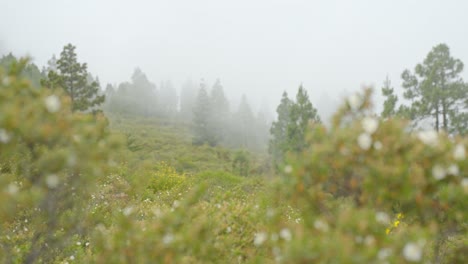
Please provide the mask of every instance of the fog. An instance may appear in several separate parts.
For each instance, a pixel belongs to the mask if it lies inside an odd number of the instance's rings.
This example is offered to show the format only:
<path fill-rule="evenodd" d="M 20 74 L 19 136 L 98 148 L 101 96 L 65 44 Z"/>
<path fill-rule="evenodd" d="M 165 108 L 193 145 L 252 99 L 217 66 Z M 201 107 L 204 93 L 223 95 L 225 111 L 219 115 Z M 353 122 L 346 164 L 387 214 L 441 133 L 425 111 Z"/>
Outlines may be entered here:
<path fill-rule="evenodd" d="M 88 62 L 88 70 L 99 77 L 103 90 L 107 83 L 116 84 L 129 80 L 135 68 L 139 67 L 154 84 L 170 80 L 179 92 L 183 83 L 189 78 L 198 84 L 202 78 L 211 86 L 219 77 L 230 101 L 234 103 L 239 102 L 242 94 L 246 94 L 255 111 L 264 104 L 274 111 L 284 90 L 293 96 L 302 82 L 319 113 L 325 120 L 343 97 L 365 85 L 375 85 L 380 95 L 380 87 L 387 74 L 400 94 L 401 72 L 421 62 L 432 47 L 440 43 L 447 43 L 454 57 L 468 63 L 468 38 L 466 33 L 468 2 L 455 0 L 441 1 L 434 0 L 418 1 L 405 0 L 383 1 L 368 0 L 346 1 L 250 0 L 224 1 L 216 0 L 180 1 L 52 0 L 35 1 L 17 0 L 0 0 L 0 54 L 12 52 L 16 55 L 30 55 L 41 68 L 54 54 L 58 55 L 66 43 L 76 45 L 79 62 Z M 382 99 L 377 96 L 377 112 L 381 107 Z M 463 78 L 468 80 L 468 73 L 463 71 Z"/>

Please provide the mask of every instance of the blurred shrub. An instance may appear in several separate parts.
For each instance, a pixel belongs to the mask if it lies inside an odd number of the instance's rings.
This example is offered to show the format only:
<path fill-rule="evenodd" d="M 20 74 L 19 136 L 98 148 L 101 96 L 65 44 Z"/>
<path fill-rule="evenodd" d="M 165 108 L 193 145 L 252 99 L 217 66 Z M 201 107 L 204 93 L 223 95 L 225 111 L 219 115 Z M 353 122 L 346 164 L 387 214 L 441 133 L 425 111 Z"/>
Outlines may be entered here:
<path fill-rule="evenodd" d="M 186 177 L 182 174 L 178 174 L 175 169 L 164 162 L 160 162 L 155 168 L 155 172 L 151 175 L 151 179 L 149 188 L 155 193 L 166 191 L 170 190 L 177 187 L 183 183 Z"/>
<path fill-rule="evenodd" d="M 382 120 L 370 115 L 370 90 L 365 90 L 364 94 L 353 95 L 335 116 L 331 128 L 316 125 L 311 129 L 308 139 L 311 147 L 300 154 L 289 158 L 289 164 L 284 169 L 286 176 L 285 189 L 293 203 L 300 211 L 305 226 L 316 229 L 320 226 L 327 226 L 339 237 L 334 237 L 335 246 L 345 246 L 340 241 L 346 242 L 346 256 L 367 262 L 375 260 L 379 248 L 390 248 L 392 253 L 389 262 L 399 262 L 425 259 L 440 262 L 442 249 L 447 240 L 457 234 L 467 234 L 466 224 L 468 203 L 466 186 L 468 163 L 465 156 L 466 138 L 451 138 L 444 134 L 433 131 L 410 132 L 405 121 L 396 119 Z M 404 219 L 396 219 L 393 223 L 394 229 L 403 221 L 409 225 L 404 228 L 405 235 L 394 240 L 400 228 L 386 235 L 379 222 L 390 222 L 391 214 L 404 214 Z M 356 237 L 372 236 L 374 241 L 368 249 L 352 249 L 356 242 L 347 241 Z M 340 197 L 345 197 L 353 200 L 350 208 L 337 211 L 327 203 Z M 296 252 L 294 256 L 312 260 L 307 252 L 300 253 Z M 453 250 L 467 247 L 459 243 Z M 326 262 L 334 260 L 318 257 L 321 261 Z M 356 216 L 364 212 L 369 215 Z M 419 256 L 422 251 L 429 254 Z M 355 227 L 352 219 L 356 219 Z"/>
<path fill-rule="evenodd" d="M 39 262 L 49 263 L 63 253 L 62 249 L 69 245 L 71 236 L 83 236 L 89 228 L 87 218 L 88 214 L 86 203 L 94 186 L 94 182 L 105 173 L 112 149 L 118 148 L 119 144 L 108 136 L 107 121 L 102 115 L 72 114 L 69 98 L 59 92 L 31 87 L 30 82 L 20 77 L 27 60 L 21 60 L 12 65 L 7 73 L 0 70 L 0 165 L 2 172 L 0 178 L 0 262 L 22 262 L 26 263 Z"/>

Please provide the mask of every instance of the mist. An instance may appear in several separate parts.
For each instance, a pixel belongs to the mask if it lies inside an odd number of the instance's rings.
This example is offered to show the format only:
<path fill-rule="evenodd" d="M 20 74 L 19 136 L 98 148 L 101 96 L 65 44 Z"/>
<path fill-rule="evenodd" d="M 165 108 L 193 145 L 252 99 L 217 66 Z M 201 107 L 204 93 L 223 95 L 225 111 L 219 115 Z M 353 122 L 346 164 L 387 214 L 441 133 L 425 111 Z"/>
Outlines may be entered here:
<path fill-rule="evenodd" d="M 189 79 L 198 84 L 202 79 L 211 85 L 220 78 L 227 97 L 234 105 L 238 105 L 242 94 L 246 94 L 255 113 L 265 104 L 274 113 L 283 90 L 293 97 L 301 83 L 308 92 L 312 103 L 326 121 L 344 97 L 366 85 L 375 86 L 376 112 L 381 109 L 380 87 L 388 74 L 397 93 L 401 92 L 401 72 L 407 68 L 412 69 L 431 48 L 440 43 L 448 43 L 454 56 L 468 62 L 468 40 L 462 32 L 461 26 L 468 23 L 464 10 L 468 10 L 468 4 L 460 1 L 394 1 L 382 3 L 368 0 L 354 1 L 214 1 L 210 0 L 192 1 L 61 1 L 57 0 L 35 1 L 14 1 L 3 1 L 0 16 L 0 52 L 31 56 L 36 64 L 42 67 L 54 54 L 58 56 L 63 46 L 69 42 L 76 46 L 79 60 L 88 63 L 88 71 L 99 78 L 103 90 L 107 83 L 116 85 L 129 80 L 135 68 L 140 68 L 154 84 L 170 80 L 179 94 L 184 82 Z"/>

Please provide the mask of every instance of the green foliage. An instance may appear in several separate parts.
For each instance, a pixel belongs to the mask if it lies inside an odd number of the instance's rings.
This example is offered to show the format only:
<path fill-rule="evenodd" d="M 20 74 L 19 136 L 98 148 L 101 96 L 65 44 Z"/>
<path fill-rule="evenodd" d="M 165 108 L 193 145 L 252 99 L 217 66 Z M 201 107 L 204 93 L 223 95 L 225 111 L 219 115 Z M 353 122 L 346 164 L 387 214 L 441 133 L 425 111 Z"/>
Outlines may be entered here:
<path fill-rule="evenodd" d="M 111 113 L 120 115 L 139 116 L 154 116 L 161 110 L 156 107 L 158 99 L 157 91 L 155 85 L 149 81 L 145 73 L 140 69 L 136 67 L 131 77 L 131 82 L 124 82 L 118 85 L 116 89 L 111 85 L 106 86 L 106 101 L 103 109 L 109 114 Z"/>
<path fill-rule="evenodd" d="M 308 140 L 313 151 L 305 151 L 289 161 L 291 174 L 286 183 L 290 198 L 301 212 L 304 225 L 320 229 L 318 226 L 328 226 L 338 236 L 328 241 L 334 241 L 335 246 L 327 244 L 327 248 L 321 248 L 323 255 L 316 256 L 323 262 L 331 261 L 325 252 L 332 252 L 329 247 L 345 246 L 352 249 L 345 254 L 355 262 L 372 262 L 380 248 L 390 248 L 392 252 L 404 252 L 400 255 L 392 255 L 390 262 L 410 261 L 411 257 L 405 252 L 404 247 L 417 248 L 419 252 L 427 252 L 417 260 L 434 260 L 439 263 L 444 245 L 454 234 L 461 235 L 466 234 L 466 220 L 468 216 L 465 209 L 468 204 L 462 197 L 466 196 L 467 163 L 465 155 L 466 139 L 459 138 L 454 140 L 435 132 L 421 132 L 414 134 L 407 133 L 407 122 L 396 119 L 382 120 L 369 116 L 370 90 L 357 97 L 362 99 L 358 105 L 349 104 L 340 109 L 330 129 L 317 125 L 310 131 Z M 390 215 L 395 206 L 405 215 L 405 222 L 409 225 L 404 228 L 405 237 L 399 232 L 391 232 L 388 236 L 382 231 L 386 229 L 378 222 L 389 222 Z M 372 242 L 365 249 L 353 248 L 359 243 L 348 240 L 357 236 L 363 237 L 372 236 Z M 344 208 L 330 206 L 330 201 L 344 197 L 350 205 Z M 295 257 L 308 257 L 307 252 L 295 252 Z M 464 248 L 463 244 L 457 244 L 453 250 Z M 313 236 L 324 244 L 322 237 Z M 348 241 L 339 246 L 338 241 Z M 354 222 L 355 217 L 360 218 L 359 222 Z M 346 219 L 345 223 L 338 219 Z"/>
<path fill-rule="evenodd" d="M 313 107 L 310 101 L 306 90 L 301 85 L 298 90 L 296 97 L 296 102 L 291 106 L 290 113 L 290 119 L 287 130 L 289 150 L 295 152 L 299 152 L 306 147 L 305 136 L 306 131 L 310 123 L 320 123 L 320 119 L 317 114 L 317 110 Z"/>
<path fill-rule="evenodd" d="M 31 87 L 30 82 L 22 78 L 22 72 L 27 63 L 26 59 L 13 63 L 6 73 L 0 68 L 0 165 L 1 169 L 0 186 L 0 216 L 1 220 L 0 233 L 0 262 L 22 262 L 27 263 L 40 262 L 49 263 L 59 257 L 63 257 L 62 249 L 70 246 L 72 236 L 84 236 L 89 229 L 90 222 L 87 202 L 96 180 L 105 173 L 111 150 L 119 145 L 108 136 L 107 122 L 103 116 L 93 116 L 81 114 L 72 114 L 69 97 L 58 91 Z"/>
<path fill-rule="evenodd" d="M 153 176 L 151 176 L 151 180 L 149 188 L 155 193 L 170 190 L 177 187 L 183 183 L 185 179 L 185 175 L 181 175 L 177 173 L 177 172 L 174 168 L 163 162 L 161 162 L 156 168 Z"/>
<path fill-rule="evenodd" d="M 234 146 L 242 148 L 254 149 L 256 144 L 257 144 L 255 136 L 255 119 L 249 103 L 248 104 L 247 96 L 243 95 L 237 111 L 233 116 L 231 127 L 231 131 L 232 131 L 230 136 Z"/>
<path fill-rule="evenodd" d="M 310 122 L 320 123 L 320 119 L 317 114 L 317 110 L 313 107 L 308 97 L 307 91 L 301 85 L 298 90 L 295 103 L 289 99 L 286 92 L 284 92 L 281 102 L 277 109 L 278 116 L 278 120 L 272 124 L 270 131 L 272 137 L 269 146 L 269 150 L 273 157 L 273 161 L 277 170 L 281 167 L 287 152 L 301 152 L 306 146 L 305 133 Z"/>
<path fill-rule="evenodd" d="M 48 73 L 47 79 L 42 82 L 42 85 L 51 89 L 62 88 L 71 99 L 71 106 L 73 111 L 85 111 L 103 103 L 105 98 L 104 95 L 99 95 L 99 83 L 95 81 L 89 82 L 88 80 L 87 63 L 80 64 L 77 60 L 77 55 L 75 52 L 76 47 L 70 44 L 63 47 L 60 58 L 57 62 L 57 71 L 50 70 Z"/>
<path fill-rule="evenodd" d="M 269 143 L 269 151 L 272 156 L 274 164 L 280 164 L 283 162 L 285 153 L 288 148 L 288 128 L 290 121 L 290 116 L 291 108 L 293 103 L 288 97 L 287 93 L 285 91 L 282 96 L 281 102 L 277 109 L 277 115 L 278 113 L 277 121 L 272 123 L 270 131 L 272 138 Z"/>
<path fill-rule="evenodd" d="M 232 165 L 232 171 L 238 175 L 243 176 L 248 176 L 249 174 L 250 162 L 248 153 L 244 150 L 238 150 L 234 155 L 234 157 Z"/>
<path fill-rule="evenodd" d="M 231 175 L 232 165 L 250 160 L 251 175 L 260 170 L 266 160 L 252 153 L 236 152 L 206 145 L 192 145 L 189 126 L 164 119 L 109 115 L 109 122 L 101 116 L 72 113 L 70 98 L 59 90 L 33 89 L 20 75 L 25 62 L 11 66 L 7 79 L 0 68 L 0 262 L 20 263 L 188 263 L 466 263 L 467 227 L 466 223 L 468 164 L 466 157 L 467 137 L 452 137 L 433 131 L 410 133 L 406 121 L 395 118 L 380 120 L 371 113 L 370 89 L 349 98 L 334 117 L 330 127 L 317 124 L 306 126 L 302 151 L 288 154 L 283 173 L 288 177 L 242 177 L 239 165 Z M 282 121 L 294 119 L 302 126 L 309 115 L 301 115 L 311 109 L 303 92 L 301 102 L 292 116 L 292 101 L 283 113 Z M 127 145 L 116 144 L 127 137 Z M 288 135 L 288 125 L 284 125 L 284 135 Z"/>
<path fill-rule="evenodd" d="M 210 128 L 213 132 L 217 142 L 226 142 L 228 136 L 229 120 L 229 103 L 225 96 L 223 88 L 219 79 L 218 79 L 212 88 L 210 98 L 211 103 L 212 107 L 212 115 Z"/>
<path fill-rule="evenodd" d="M 383 96 L 387 98 L 386 99 L 384 103 L 384 109 L 383 109 L 381 114 L 382 118 L 387 118 L 395 116 L 396 112 L 396 104 L 398 100 L 397 96 L 394 94 L 394 90 L 391 86 L 391 84 L 390 80 L 387 75 L 386 81 L 385 79 L 384 85 L 381 89 Z"/>
<path fill-rule="evenodd" d="M 32 86 L 36 88 L 40 88 L 40 81 L 43 77 L 39 69 L 35 64 L 28 61 L 21 71 L 21 76 L 24 80 L 28 80 L 30 81 Z M 9 55 L 4 55 L 4 56 L 0 58 L 0 67 L 1 67 L 5 68 L 3 69 L 8 72 L 10 67 L 15 64 L 19 63 L 18 59 L 11 53 L 7 54 Z"/>
<path fill-rule="evenodd" d="M 193 111 L 193 120 L 192 124 L 193 128 L 193 144 L 197 145 L 208 144 L 214 146 L 218 143 L 215 132 L 212 128 L 212 106 L 210 98 L 208 94 L 204 83 L 202 83 L 198 93 L 197 99 L 194 106 Z"/>
<path fill-rule="evenodd" d="M 463 63 L 458 59 L 451 57 L 449 47 L 445 44 L 439 44 L 432 49 L 427 56 L 422 64 L 416 65 L 414 74 L 407 70 L 402 73 L 403 85 L 405 89 L 404 97 L 412 102 L 406 112 L 411 119 L 417 122 L 427 118 L 434 121 L 434 129 L 438 130 L 442 129 L 448 132 L 453 132 L 459 134 L 466 134 L 465 125 L 466 118 L 457 116 L 465 115 L 468 110 L 466 99 L 468 96 L 468 86 L 463 80 L 460 75 L 464 67 Z"/>

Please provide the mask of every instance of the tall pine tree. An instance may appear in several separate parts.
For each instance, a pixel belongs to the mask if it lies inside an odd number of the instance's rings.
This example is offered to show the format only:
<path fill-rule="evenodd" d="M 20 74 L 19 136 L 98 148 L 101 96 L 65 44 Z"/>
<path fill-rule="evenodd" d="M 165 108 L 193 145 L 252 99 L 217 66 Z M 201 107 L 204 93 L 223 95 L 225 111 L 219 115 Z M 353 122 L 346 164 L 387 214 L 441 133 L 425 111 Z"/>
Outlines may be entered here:
<path fill-rule="evenodd" d="M 468 106 L 466 101 L 468 96 L 468 86 L 463 80 L 460 75 L 464 67 L 463 63 L 458 59 L 451 57 L 449 47 L 445 44 L 439 44 L 431 50 L 423 62 L 415 67 L 414 74 L 407 69 L 402 74 L 404 93 L 404 97 L 411 101 L 411 105 L 408 109 L 411 118 L 416 122 L 428 119 L 432 120 L 434 128 L 438 131 L 442 129 L 446 131 L 462 134 L 466 133 L 465 117 L 468 110 Z"/>
<path fill-rule="evenodd" d="M 292 105 L 290 113 L 290 122 L 288 128 L 288 139 L 290 147 L 290 150 L 297 152 L 303 150 L 306 145 L 305 135 L 307 128 L 310 123 L 319 123 L 320 119 L 317 113 L 317 111 L 313 106 L 309 99 L 307 91 L 300 84 L 296 97 L 296 102 Z"/>
<path fill-rule="evenodd" d="M 285 153 L 289 148 L 288 141 L 288 127 L 290 124 L 290 114 L 293 103 L 293 101 L 289 99 L 286 90 L 282 96 L 281 102 L 277 108 L 277 120 L 272 123 L 270 131 L 271 137 L 269 144 L 269 151 L 272 156 L 273 163 L 274 163 L 277 170 L 282 162 L 283 162 Z"/>
<path fill-rule="evenodd" d="M 41 83 L 45 86 L 53 89 L 58 88 L 64 89 L 71 99 L 72 105 L 72 111 L 85 111 L 103 103 L 105 98 L 104 95 L 99 95 L 99 83 L 95 81 L 89 82 L 88 81 L 87 63 L 80 64 L 77 60 L 77 56 L 75 52 L 75 46 L 68 44 L 63 49 L 60 55 L 60 58 L 57 62 L 57 71 L 49 71 L 47 80 L 45 80 Z"/>
<path fill-rule="evenodd" d="M 216 139 L 216 141 L 220 142 L 224 142 L 227 136 L 228 129 L 229 111 L 229 103 L 225 96 L 224 91 L 219 79 L 218 79 L 213 86 L 211 93 L 212 117 L 211 124 L 211 128 L 214 132 Z"/>
<path fill-rule="evenodd" d="M 276 169 L 279 169 L 283 163 L 287 152 L 299 152 L 307 146 L 305 135 L 309 124 L 321 122 L 316 110 L 310 101 L 306 90 L 301 85 L 298 90 L 295 102 L 289 99 L 286 92 L 284 92 L 281 102 L 277 109 L 278 117 L 277 121 L 273 122 L 270 131 L 271 137 L 269 145 L 269 151 L 272 157 Z"/>
<path fill-rule="evenodd" d="M 192 143 L 196 145 L 201 145 L 206 143 L 213 146 L 217 144 L 217 142 L 210 125 L 211 119 L 211 105 L 210 98 L 206 89 L 206 86 L 202 80 L 195 105 L 193 111 L 193 119 L 192 123 L 193 133 L 193 138 Z"/>

